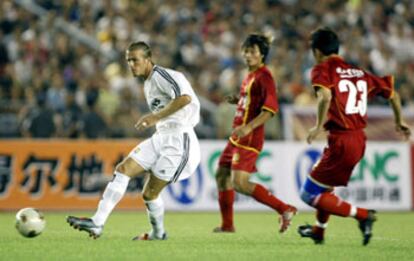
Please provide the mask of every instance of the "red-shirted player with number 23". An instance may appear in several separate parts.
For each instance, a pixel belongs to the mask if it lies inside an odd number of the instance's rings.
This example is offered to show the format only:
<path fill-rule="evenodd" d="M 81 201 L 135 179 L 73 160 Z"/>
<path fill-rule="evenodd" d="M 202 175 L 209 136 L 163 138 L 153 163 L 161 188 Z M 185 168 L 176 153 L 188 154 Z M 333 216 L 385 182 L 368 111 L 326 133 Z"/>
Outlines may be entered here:
<path fill-rule="evenodd" d="M 268 206 L 276 211 L 280 214 L 280 225 L 279 232 L 284 233 L 289 226 L 292 218 L 296 213 L 296 208 L 286 204 L 277 198 L 263 186 L 249 181 L 250 175 L 256 171 L 255 163 L 264 143 L 264 123 L 272 117 L 278 110 L 278 105 L 274 80 L 268 68 L 264 65 L 269 49 L 270 41 L 266 36 L 252 34 L 247 37 L 242 46 L 242 54 L 248 68 L 249 72 L 242 83 L 239 97 L 231 96 L 226 100 L 231 103 L 237 103 L 236 113 L 233 123 L 233 132 L 226 147 L 222 153 L 219 161 L 219 165 L 216 176 L 216 180 L 218 188 L 218 197 L 222 220 L 222 225 L 214 229 L 214 232 L 234 232 L 233 215 L 234 189 L 238 192 L 252 197 L 259 202 Z"/>
<path fill-rule="evenodd" d="M 394 91 L 393 80 L 392 76 L 379 77 L 347 63 L 338 55 L 339 45 L 339 40 L 336 34 L 327 28 L 317 30 L 311 34 L 311 47 L 317 64 L 312 68 L 311 79 L 318 100 L 316 125 L 309 130 L 307 140 L 310 144 L 323 129 L 328 131 L 328 143 L 319 162 L 314 167 L 301 189 L 301 197 L 303 201 L 317 209 L 315 226 L 305 225 L 299 227 L 298 231 L 301 236 L 311 238 L 317 245 L 324 242 L 324 233 L 330 214 L 345 217 L 354 217 L 358 222 L 363 238 L 363 245 L 367 245 L 371 239 L 373 222 L 376 220 L 375 211 L 356 207 L 341 199 L 333 193 L 333 188 L 337 186 L 346 186 L 356 164 L 360 161 L 364 154 L 366 143 L 366 137 L 363 130 L 366 126 L 367 110 L 367 99 L 374 96 L 381 96 L 389 100 L 394 113 L 396 130 L 402 133 L 407 140 L 410 135 L 410 130 L 402 119 L 400 99 L 398 93 Z"/>

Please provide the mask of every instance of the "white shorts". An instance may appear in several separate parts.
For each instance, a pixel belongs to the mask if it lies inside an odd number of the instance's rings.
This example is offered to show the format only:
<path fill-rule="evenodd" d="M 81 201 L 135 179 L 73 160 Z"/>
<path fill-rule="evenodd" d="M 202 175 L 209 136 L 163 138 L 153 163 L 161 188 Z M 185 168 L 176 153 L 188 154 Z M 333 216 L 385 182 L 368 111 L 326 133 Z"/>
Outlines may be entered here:
<path fill-rule="evenodd" d="M 157 132 L 150 138 L 137 145 L 128 155 L 146 170 L 151 172 L 159 179 L 171 182 L 175 182 L 187 178 L 194 173 L 200 162 L 200 146 L 197 137 L 192 127 L 180 130 L 176 130 L 168 132 Z"/>

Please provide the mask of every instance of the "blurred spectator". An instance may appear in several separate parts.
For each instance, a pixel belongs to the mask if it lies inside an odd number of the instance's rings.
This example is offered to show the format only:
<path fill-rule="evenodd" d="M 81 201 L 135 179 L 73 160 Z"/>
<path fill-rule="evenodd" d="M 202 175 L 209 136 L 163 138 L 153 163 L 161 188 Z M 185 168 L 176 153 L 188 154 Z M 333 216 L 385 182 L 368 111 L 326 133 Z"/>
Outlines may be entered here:
<path fill-rule="evenodd" d="M 101 112 L 110 129 L 106 134 L 110 136 L 135 137 L 136 133 L 128 123 L 134 120 L 124 115 L 128 111 L 136 111 L 137 116 L 147 108 L 140 96 L 140 87 L 126 69 L 123 50 L 130 42 L 138 40 L 147 41 L 153 46 L 154 58 L 160 64 L 186 72 L 202 102 L 202 126 L 196 129 L 200 137 L 211 138 L 222 137 L 228 130 L 223 119 L 213 120 L 231 113 L 221 104 L 222 96 L 239 86 L 244 73 L 240 64 L 240 43 L 248 33 L 265 32 L 272 34 L 275 39 L 269 55 L 269 65 L 277 82 L 280 103 L 302 105 L 314 102 L 309 87 L 308 72 L 314 62 L 308 47 L 309 33 L 318 26 L 330 26 L 338 33 L 342 41 L 340 53 L 346 60 L 379 74 L 396 74 L 396 88 L 403 93 L 402 97 L 405 106 L 413 104 L 414 60 L 414 1 L 400 0 L 341 1 L 337 0 L 322 1 L 294 0 L 273 1 L 268 0 L 248 1 L 243 0 L 227 1 L 223 0 L 209 1 L 192 0 L 178 1 L 107 1 L 51 1 L 43 0 L 33 1 L 48 11 L 48 15 L 39 17 L 23 8 L 14 1 L 6 0 L 0 2 L 0 114 L 17 115 L 17 111 L 29 103 L 27 89 L 32 87 L 33 96 L 46 90 L 48 103 L 54 111 L 60 113 L 63 126 L 58 126 L 57 137 L 79 137 L 79 120 L 83 110 L 87 110 L 87 93 L 91 87 L 99 89 L 99 97 L 95 109 Z M 92 48 L 78 40 L 80 36 L 68 34 L 68 26 L 60 26 L 57 19 L 61 19 L 79 29 L 94 40 L 99 42 L 99 48 Z M 135 105 L 123 106 L 123 88 L 130 88 Z M 74 100 L 68 108 L 64 101 L 73 93 Z M 269 137 L 276 137 L 277 129 L 269 131 Z M 115 53 L 115 58 L 108 58 L 109 51 Z M 115 120 L 122 124 L 116 127 L 111 123 Z"/>
<path fill-rule="evenodd" d="M 36 97 L 37 106 L 31 109 L 25 119 L 23 123 L 23 136 L 27 137 L 38 138 L 49 138 L 55 136 L 56 132 L 55 119 L 54 113 L 51 109 L 46 106 L 46 96 L 44 92 L 39 92 Z"/>
<path fill-rule="evenodd" d="M 219 105 L 216 112 L 215 117 L 217 128 L 217 132 L 216 137 L 220 139 L 226 139 L 231 136 L 232 130 L 232 120 L 230 120 L 234 117 L 236 110 L 236 106 L 225 102 L 223 102 L 219 104 Z"/>
<path fill-rule="evenodd" d="M 62 113 L 65 107 L 66 97 L 66 92 L 61 74 L 57 72 L 55 72 L 52 76 L 51 82 L 51 86 L 48 88 L 47 93 L 47 104 L 55 111 L 59 113 Z"/>
<path fill-rule="evenodd" d="M 132 92 L 129 88 L 125 87 L 120 91 L 121 96 L 120 99 L 122 101 L 119 105 L 114 114 L 113 120 L 111 122 L 111 137 L 116 138 L 135 137 L 139 134 L 143 137 L 150 136 L 150 132 L 154 130 L 145 131 L 144 133 L 138 133 L 134 126 L 136 122 L 137 122 L 141 115 L 139 111 L 137 101 Z"/>
<path fill-rule="evenodd" d="M 75 99 L 75 93 L 68 91 L 66 95 L 65 107 L 61 114 L 61 126 L 60 133 L 61 137 L 72 138 L 76 138 L 80 137 L 80 123 L 83 112 L 81 108 L 77 103 Z"/>
<path fill-rule="evenodd" d="M 12 92 L 13 82 L 12 76 L 10 74 L 10 60 L 8 52 L 4 43 L 0 40 L 0 100 L 4 102 L 6 100 L 10 100 L 12 96 Z M 2 38 L 2 34 L 0 31 L 0 39 L 3 39 Z"/>
<path fill-rule="evenodd" d="M 107 125 L 100 113 L 96 107 L 96 103 L 98 98 L 99 93 L 95 90 L 91 90 L 87 93 L 86 102 L 88 107 L 86 112 L 82 115 L 80 123 L 80 128 L 81 136 L 90 139 L 94 139 L 99 138 L 106 137 L 107 129 Z"/>

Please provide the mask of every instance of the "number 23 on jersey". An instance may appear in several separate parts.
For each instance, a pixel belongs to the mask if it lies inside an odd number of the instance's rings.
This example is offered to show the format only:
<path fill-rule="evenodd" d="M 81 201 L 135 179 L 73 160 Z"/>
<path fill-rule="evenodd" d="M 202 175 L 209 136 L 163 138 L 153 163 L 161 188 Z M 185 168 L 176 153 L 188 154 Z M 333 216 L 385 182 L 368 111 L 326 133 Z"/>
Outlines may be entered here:
<path fill-rule="evenodd" d="M 364 80 L 359 80 L 355 83 L 351 81 L 346 79 L 339 80 L 338 88 L 341 93 L 348 93 L 348 95 L 345 110 L 345 114 L 359 114 L 363 117 L 366 113 L 367 109 L 367 82 Z"/>

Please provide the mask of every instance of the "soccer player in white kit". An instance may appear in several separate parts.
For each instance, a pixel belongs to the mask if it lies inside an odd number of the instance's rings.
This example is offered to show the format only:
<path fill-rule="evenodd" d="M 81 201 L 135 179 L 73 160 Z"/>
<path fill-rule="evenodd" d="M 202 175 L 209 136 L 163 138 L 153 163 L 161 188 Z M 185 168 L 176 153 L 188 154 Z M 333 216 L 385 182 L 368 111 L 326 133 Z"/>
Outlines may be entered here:
<path fill-rule="evenodd" d="M 166 239 L 166 233 L 164 229 L 164 205 L 159 193 L 169 184 L 187 178 L 195 171 L 200 161 L 200 150 L 199 143 L 193 128 L 199 122 L 200 112 L 200 103 L 188 81 L 182 73 L 155 65 L 152 61 L 151 49 L 145 42 L 133 42 L 126 51 L 126 59 L 134 76 L 144 79 L 144 89 L 145 97 L 151 112 L 139 119 L 135 126 L 139 131 L 156 125 L 156 131 L 152 137 L 137 145 L 129 154 L 115 169 L 113 181 L 109 182 L 98 205 L 96 213 L 90 218 L 68 216 L 66 221 L 75 228 L 88 233 L 92 237 L 96 239 L 102 234 L 103 226 L 113 209 L 123 196 L 127 188 L 130 178 L 150 173 L 142 192 L 148 215 L 152 228 L 149 233 L 145 233 L 134 238 L 134 240 L 161 240 Z"/>

